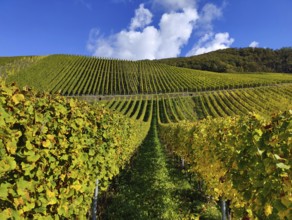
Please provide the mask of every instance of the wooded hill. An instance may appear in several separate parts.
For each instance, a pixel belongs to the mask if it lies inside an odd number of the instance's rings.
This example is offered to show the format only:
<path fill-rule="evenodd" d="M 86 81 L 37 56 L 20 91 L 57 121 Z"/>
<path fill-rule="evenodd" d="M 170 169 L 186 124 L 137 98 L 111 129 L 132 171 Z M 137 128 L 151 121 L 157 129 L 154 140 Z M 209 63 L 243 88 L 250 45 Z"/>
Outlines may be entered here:
<path fill-rule="evenodd" d="M 216 51 L 200 55 L 188 57 L 173 58 L 158 60 L 158 61 L 169 65 L 194 69 L 201 70 L 205 70 L 217 72 L 273 72 L 292 73 L 292 47 L 289 47 L 276 50 L 260 48 L 230 48 Z"/>

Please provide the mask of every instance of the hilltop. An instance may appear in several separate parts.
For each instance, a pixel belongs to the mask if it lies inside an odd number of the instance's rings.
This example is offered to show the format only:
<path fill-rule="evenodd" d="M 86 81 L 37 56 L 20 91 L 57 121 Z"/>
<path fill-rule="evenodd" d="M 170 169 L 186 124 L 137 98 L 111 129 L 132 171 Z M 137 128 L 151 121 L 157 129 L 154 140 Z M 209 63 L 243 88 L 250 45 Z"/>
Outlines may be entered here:
<path fill-rule="evenodd" d="M 188 57 L 173 58 L 165 59 L 158 60 L 159 62 L 174 66 L 187 68 L 201 70 L 205 70 L 217 72 L 273 72 L 292 73 L 292 47 L 276 50 L 260 48 L 230 48 L 216 51 L 200 55 Z"/>

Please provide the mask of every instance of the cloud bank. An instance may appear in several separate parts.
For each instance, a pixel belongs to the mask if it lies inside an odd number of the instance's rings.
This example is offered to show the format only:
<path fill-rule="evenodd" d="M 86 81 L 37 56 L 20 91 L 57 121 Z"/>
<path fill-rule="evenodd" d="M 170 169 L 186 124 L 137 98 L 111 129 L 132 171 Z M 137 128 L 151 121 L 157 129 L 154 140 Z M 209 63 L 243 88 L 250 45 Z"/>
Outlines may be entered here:
<path fill-rule="evenodd" d="M 194 33 L 197 33 L 200 39 L 187 54 L 188 56 L 208 52 L 213 50 L 227 48 L 232 44 L 234 40 L 230 38 L 228 33 L 220 33 L 214 34 L 212 24 L 214 20 L 222 16 L 221 9 L 212 4 L 206 4 L 199 13 L 195 0 L 183 0 L 179 1 L 165 0 L 153 0 L 153 6 L 161 6 L 165 11 L 161 16 L 157 26 L 152 24 L 153 13 L 142 4 L 135 10 L 135 14 L 127 28 L 109 36 L 103 36 L 99 29 L 92 29 L 89 38 L 87 45 L 87 49 L 91 52 L 93 56 L 102 57 L 111 57 L 129 60 L 154 59 L 158 59 L 170 57 L 176 57 L 180 55 L 183 47 L 188 44 Z"/>

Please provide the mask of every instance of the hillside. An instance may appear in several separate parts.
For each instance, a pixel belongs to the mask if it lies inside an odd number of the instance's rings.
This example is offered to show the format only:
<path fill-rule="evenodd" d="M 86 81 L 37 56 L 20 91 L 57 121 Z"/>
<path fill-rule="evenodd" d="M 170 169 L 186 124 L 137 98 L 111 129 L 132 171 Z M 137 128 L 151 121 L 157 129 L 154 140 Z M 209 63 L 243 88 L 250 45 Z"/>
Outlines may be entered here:
<path fill-rule="evenodd" d="M 217 72 L 279 72 L 292 73 L 292 48 L 290 47 L 288 48 L 284 48 L 277 50 L 258 48 L 231 48 L 212 52 L 200 55 L 188 57 L 173 58 L 158 60 L 159 62 L 174 66 L 194 69 L 201 70 L 205 70 Z"/>
<path fill-rule="evenodd" d="M 17 62 L 13 62 L 13 65 L 7 64 L 3 66 L 1 75 L 7 78 L 7 82 L 15 82 L 21 87 L 28 85 L 40 91 L 46 91 L 52 93 L 60 93 L 64 95 L 124 95 L 147 94 L 193 92 L 235 88 L 254 87 L 265 85 L 272 85 L 280 83 L 287 83 L 292 82 L 292 75 L 267 73 L 247 74 L 236 73 L 230 74 L 222 74 L 208 71 L 196 70 L 172 66 L 154 61 L 128 61 L 80 56 L 66 55 L 52 55 L 44 57 L 28 57 L 21 59 Z"/>

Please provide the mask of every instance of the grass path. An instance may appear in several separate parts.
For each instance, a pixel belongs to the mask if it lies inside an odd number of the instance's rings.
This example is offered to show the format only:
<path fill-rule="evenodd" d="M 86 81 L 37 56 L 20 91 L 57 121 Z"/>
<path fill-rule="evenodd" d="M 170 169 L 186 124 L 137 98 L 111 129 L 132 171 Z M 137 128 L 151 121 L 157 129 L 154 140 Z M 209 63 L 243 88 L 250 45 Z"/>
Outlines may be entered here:
<path fill-rule="evenodd" d="M 172 158 L 168 157 L 164 149 L 161 145 L 158 137 L 156 117 L 154 115 L 149 133 L 140 147 L 138 153 L 134 156 L 131 167 L 123 171 L 117 180 L 114 189 L 108 192 L 106 206 L 103 212 L 102 219 L 123 219 L 132 220 L 165 219 L 169 220 L 190 219 L 198 219 L 197 216 L 202 214 L 202 207 L 205 207 L 205 202 L 203 197 L 191 185 L 186 175 L 181 172 L 172 161 Z M 214 218 L 205 218 L 209 220 Z"/>
<path fill-rule="evenodd" d="M 141 145 L 138 153 L 133 160 L 133 168 L 128 170 L 123 173 L 118 181 L 118 190 L 111 198 L 106 213 L 106 219 L 180 219 L 177 213 L 178 207 L 178 201 L 171 195 L 175 187 L 170 178 L 166 162 L 166 158 L 159 141 L 157 132 L 156 121 L 154 118 L 148 134 L 143 144 Z"/>

